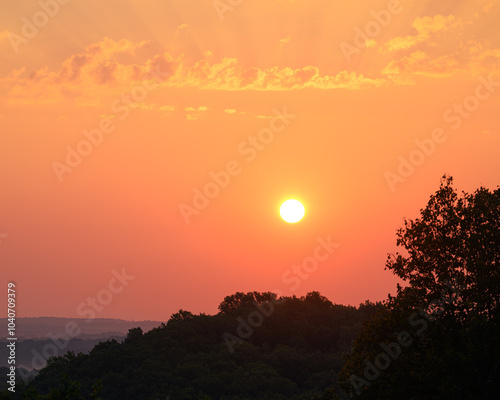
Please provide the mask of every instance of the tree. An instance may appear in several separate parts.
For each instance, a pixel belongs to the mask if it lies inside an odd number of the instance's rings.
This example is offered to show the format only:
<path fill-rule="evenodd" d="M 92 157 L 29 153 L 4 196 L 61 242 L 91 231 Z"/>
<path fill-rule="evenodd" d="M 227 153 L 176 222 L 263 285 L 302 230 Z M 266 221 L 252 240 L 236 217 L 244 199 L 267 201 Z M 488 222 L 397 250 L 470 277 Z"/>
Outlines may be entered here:
<path fill-rule="evenodd" d="M 494 383 L 500 379 L 499 315 L 500 281 L 500 188 L 492 191 L 481 187 L 472 194 L 463 193 L 459 197 L 452 185 L 453 179 L 444 175 L 439 189 L 430 199 L 420 218 L 404 222 L 404 226 L 397 231 L 397 245 L 404 247 L 405 253 L 389 254 L 386 267 L 409 285 L 405 287 L 398 286 L 396 296 L 388 298 L 386 311 L 382 311 L 365 324 L 359 335 L 339 377 L 342 387 L 356 398 L 365 399 L 452 399 L 499 398 L 500 390 Z"/>
<path fill-rule="evenodd" d="M 181 321 L 188 320 L 194 318 L 194 316 L 191 312 L 180 309 L 179 312 L 172 314 L 171 318 L 170 316 L 170 321 Z"/>
<path fill-rule="evenodd" d="M 49 394 L 44 396 L 40 395 L 32 386 L 24 395 L 24 399 L 29 400 L 83 400 L 87 399 L 81 394 L 80 382 L 76 381 L 69 381 L 68 379 L 64 379 L 61 385 L 56 388 L 52 388 Z M 91 400 L 103 400 L 98 396 L 102 389 L 102 385 L 99 381 L 92 386 L 92 391 L 88 399 Z"/>
<path fill-rule="evenodd" d="M 143 331 L 142 328 L 138 327 L 136 327 L 128 330 L 127 336 L 125 339 L 125 343 L 129 344 L 130 343 L 134 343 L 138 341 L 143 335 Z"/>
<path fill-rule="evenodd" d="M 397 244 L 404 247 L 408 254 L 404 255 L 397 253 L 389 256 L 386 268 L 393 271 L 397 276 L 409 283 L 410 290 L 419 294 L 416 299 L 421 307 L 432 307 L 432 302 L 452 284 L 461 289 L 460 294 L 445 312 L 449 316 L 454 315 L 457 320 L 463 321 L 480 316 L 487 320 L 494 317 L 499 308 L 500 298 L 500 188 L 493 192 L 481 187 L 473 194 L 465 194 L 460 199 L 452 186 L 452 178 L 444 176 L 440 188 L 431 198 L 426 208 L 421 211 L 421 217 L 413 221 L 405 221 L 405 225 L 397 232 Z M 404 290 L 399 288 L 397 293 L 402 294 Z"/>
<path fill-rule="evenodd" d="M 267 302 L 275 302 L 277 299 L 277 294 L 269 292 L 262 293 L 254 291 L 255 292 L 242 293 L 244 292 L 238 292 L 230 296 L 226 296 L 219 306 L 220 314 L 229 314 L 235 311 L 240 311 L 245 308 L 253 308 L 255 305 L 255 303 L 260 304 Z"/>

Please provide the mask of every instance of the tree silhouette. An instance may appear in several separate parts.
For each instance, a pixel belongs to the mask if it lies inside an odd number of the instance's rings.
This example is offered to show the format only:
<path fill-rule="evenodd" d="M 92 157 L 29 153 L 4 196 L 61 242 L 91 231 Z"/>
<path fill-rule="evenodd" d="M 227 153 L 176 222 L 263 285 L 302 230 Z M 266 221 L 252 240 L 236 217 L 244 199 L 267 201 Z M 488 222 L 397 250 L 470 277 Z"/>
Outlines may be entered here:
<path fill-rule="evenodd" d="M 146 333 L 137 328 L 131 329 L 122 344 L 113 339 L 100 343 L 89 354 L 67 355 L 51 359 L 48 364 L 30 384 L 28 390 L 38 391 L 42 400 L 59 389 L 57 396 L 64 396 L 68 390 L 74 390 L 75 399 L 80 398 L 75 384 L 68 385 L 65 376 L 72 382 L 79 382 L 81 396 L 87 399 L 92 395 L 92 384 L 102 381 L 101 397 L 107 400 L 155 400 L 169 397 L 176 400 L 208 399 L 235 400 L 309 400 L 314 393 L 320 393 L 332 384 L 342 365 L 342 356 L 347 344 L 352 341 L 366 318 L 380 308 L 380 304 L 364 303 L 358 311 L 357 307 L 336 305 L 316 291 L 301 297 L 278 297 L 273 293 L 249 292 L 228 296 L 222 301 L 219 313 L 215 315 L 195 314 L 182 310 L 172 315 L 168 322 Z M 234 347 L 234 353 L 230 352 L 224 339 L 224 333 L 238 334 L 239 321 L 249 321 L 248 316 L 266 310 L 260 326 L 254 325 L 252 334 Z"/>
<path fill-rule="evenodd" d="M 254 307 L 256 303 L 261 304 L 266 302 L 277 301 L 277 296 L 275 293 L 267 292 L 263 293 L 254 291 L 255 292 L 242 293 L 244 292 L 237 292 L 230 296 L 226 296 L 220 304 L 218 308 L 221 314 L 229 314 L 236 311 L 240 311 L 245 308 L 250 308 Z"/>
<path fill-rule="evenodd" d="M 472 194 L 463 193 L 460 197 L 454 188 L 452 177 L 443 176 L 439 190 L 431 198 L 418 219 L 406 221 L 397 234 L 397 245 L 404 247 L 404 253 L 389 254 L 386 267 L 407 283 L 406 288 L 398 285 L 396 297 L 389 296 L 386 309 L 367 322 L 355 341 L 354 348 L 340 374 L 341 386 L 357 399 L 398 399 L 403 397 L 411 399 L 483 399 L 499 398 L 500 388 L 493 382 L 499 382 L 500 374 L 499 296 L 500 288 L 500 188 L 492 191 L 481 187 Z"/>

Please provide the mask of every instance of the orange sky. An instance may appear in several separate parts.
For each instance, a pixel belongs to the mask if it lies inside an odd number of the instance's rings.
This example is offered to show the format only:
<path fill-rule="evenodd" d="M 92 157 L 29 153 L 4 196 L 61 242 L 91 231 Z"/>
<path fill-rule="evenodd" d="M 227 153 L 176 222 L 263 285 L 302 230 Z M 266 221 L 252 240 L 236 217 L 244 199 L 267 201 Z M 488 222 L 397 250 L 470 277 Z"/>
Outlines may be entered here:
<path fill-rule="evenodd" d="M 382 300 L 395 291 L 396 280 L 384 267 L 387 253 L 395 250 L 396 232 L 405 218 L 415 218 L 446 173 L 453 175 L 458 190 L 472 191 L 481 185 L 492 188 L 499 184 L 500 28 L 500 2 L 488 0 L 450 1 L 371 1 L 343 2 L 299 0 L 233 1 L 192 0 L 14 1 L 0 12 L 0 179 L 1 194 L 0 245 L 1 285 L 14 280 L 18 288 L 18 316 L 84 316 L 91 307 L 88 299 L 97 298 L 96 317 L 165 320 L 180 308 L 213 314 L 222 298 L 237 291 L 271 291 L 300 296 L 316 289 L 334 302 L 357 305 L 367 299 Z M 297 198 L 306 205 L 306 216 L 299 224 L 285 224 L 278 215 L 279 205 L 288 198 Z M 309 274 L 293 266 L 311 263 L 316 253 L 322 258 Z M 194 204 L 196 190 L 215 190 L 212 197 Z M 320 241 L 335 243 L 335 248 L 317 252 Z M 221 179 L 222 189 L 214 185 L 214 173 Z"/>

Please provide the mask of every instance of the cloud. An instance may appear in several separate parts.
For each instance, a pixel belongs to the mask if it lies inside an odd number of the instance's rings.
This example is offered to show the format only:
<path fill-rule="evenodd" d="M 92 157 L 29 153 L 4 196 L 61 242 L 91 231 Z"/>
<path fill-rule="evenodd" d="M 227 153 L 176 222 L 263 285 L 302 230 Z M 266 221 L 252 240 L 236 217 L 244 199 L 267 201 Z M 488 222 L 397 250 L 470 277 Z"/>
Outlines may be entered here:
<path fill-rule="evenodd" d="M 463 24 L 461 20 L 452 15 L 446 16 L 436 15 L 432 17 L 424 17 L 415 19 L 412 25 L 417 31 L 417 35 L 412 35 L 393 38 L 383 45 L 380 49 L 381 53 L 386 53 L 409 49 L 423 43 L 435 40 L 438 37 L 443 34 L 459 30 L 463 28 Z"/>
<path fill-rule="evenodd" d="M 485 49 L 479 46 L 475 47 L 471 47 L 469 51 L 469 56 L 470 58 L 468 64 L 469 69 L 475 74 L 479 74 L 486 70 L 492 72 L 500 72 L 500 49 Z"/>
<path fill-rule="evenodd" d="M 208 110 L 208 107 L 206 106 L 201 106 L 197 107 L 185 107 L 185 111 L 192 112 L 198 111 L 199 112 L 203 112 Z"/>
<path fill-rule="evenodd" d="M 237 111 L 238 110 L 232 109 L 225 109 L 224 112 L 230 114 L 235 114 Z"/>
<path fill-rule="evenodd" d="M 297 69 L 275 67 L 264 69 L 254 67 L 244 68 L 236 58 L 224 58 L 218 61 L 212 61 L 213 55 L 207 53 L 208 58 L 189 63 L 182 56 L 176 57 L 167 52 L 156 55 L 148 59 L 141 59 L 137 51 L 148 45 L 147 41 L 136 43 L 124 39 L 119 41 L 106 38 L 101 41 L 87 46 L 82 53 L 72 55 L 63 62 L 58 70 L 50 70 L 46 67 L 30 73 L 25 67 L 15 70 L 0 81 L 0 99 L 20 103 L 47 103 L 79 99 L 80 104 L 92 104 L 103 97 L 121 94 L 146 79 L 151 79 L 151 71 L 160 71 L 168 77 L 161 83 L 161 87 L 187 87 L 205 90 L 289 90 L 309 88 L 320 89 L 334 89 L 338 88 L 357 89 L 381 86 L 384 80 L 367 78 L 354 72 L 341 71 L 334 75 L 322 75 L 317 67 L 309 66 Z M 127 62 L 122 61 L 121 54 L 128 54 Z"/>
<path fill-rule="evenodd" d="M 192 67 L 184 69 L 182 74 L 168 81 L 172 86 L 181 87 L 196 87 L 201 89 L 222 90 L 287 90 L 308 88 L 325 89 L 345 88 L 356 89 L 381 85 L 383 80 L 370 79 L 352 72 L 343 71 L 334 76 L 321 75 L 317 67 L 309 66 L 298 69 L 272 67 L 268 69 L 250 68 L 245 69 L 240 66 L 237 59 L 231 58 L 225 58 L 218 63 L 212 64 L 205 60 L 200 61 Z"/>
<path fill-rule="evenodd" d="M 291 39 L 292 38 L 288 37 L 286 38 L 280 39 L 279 44 L 279 49 L 282 50 L 286 44 L 290 43 Z"/>
<path fill-rule="evenodd" d="M 85 52 L 88 54 L 92 54 L 99 55 L 103 58 L 107 58 L 121 53 L 130 54 L 135 54 L 137 50 L 144 48 L 149 42 L 145 40 L 137 43 L 135 43 L 126 39 L 122 39 L 118 41 L 105 37 L 102 41 L 92 44 L 86 47 Z"/>
<path fill-rule="evenodd" d="M 205 112 L 209 110 L 209 107 L 205 106 L 200 106 L 196 107 L 185 107 L 183 110 L 187 112 L 186 117 L 187 120 L 196 120 L 204 117 L 205 113 Z"/>
<path fill-rule="evenodd" d="M 373 39 L 370 39 L 365 42 L 365 46 L 368 48 L 372 48 L 376 46 L 377 42 Z"/>
<path fill-rule="evenodd" d="M 155 111 L 160 110 L 158 111 L 172 112 L 177 110 L 174 106 L 168 105 L 161 106 L 155 103 L 149 103 L 141 102 L 143 103 L 139 103 L 133 104 L 132 103 L 131 108 L 134 108 L 147 111 Z M 105 118 L 113 118 L 117 115 L 112 114 L 114 115 L 108 116 L 110 115 L 103 115 L 100 117 Z M 188 108 L 191 110 L 195 111 L 194 107 L 194 109 Z M 186 110 L 188 109 L 187 107 Z"/>
<path fill-rule="evenodd" d="M 79 104 L 95 104 L 101 96 L 120 94 L 141 82 L 151 78 L 151 72 L 159 70 L 170 76 L 176 73 L 176 69 L 181 65 L 181 61 L 173 59 L 169 54 L 157 55 L 141 62 L 127 64 L 118 61 L 121 55 L 126 54 L 137 60 L 137 51 L 147 45 L 147 41 L 136 43 L 126 40 L 115 41 L 106 38 L 100 42 L 88 45 L 82 53 L 73 55 L 65 59 L 58 70 L 50 70 L 46 67 L 34 72 L 30 72 L 25 68 L 16 69 L 0 81 L 0 100 L 6 100 L 12 103 L 50 103 L 72 99 L 78 99 Z"/>
<path fill-rule="evenodd" d="M 483 11 L 486 13 L 488 13 L 494 5 L 494 1 L 490 1 L 485 5 L 483 7 Z"/>
<path fill-rule="evenodd" d="M 423 75 L 436 77 L 441 76 L 448 76 L 453 74 L 459 67 L 459 62 L 451 56 L 441 56 L 436 58 L 432 58 L 427 54 L 421 51 L 417 51 L 398 60 L 391 61 L 383 70 L 382 73 L 397 81 L 396 76 L 413 74 L 416 75 Z"/>
<path fill-rule="evenodd" d="M 433 17 L 417 18 L 413 23 L 418 35 L 399 37 L 392 39 L 383 45 L 380 49 L 382 53 L 401 52 L 400 57 L 389 61 L 382 71 L 383 76 L 397 83 L 413 83 L 415 76 L 443 77 L 450 76 L 462 71 L 467 71 L 476 76 L 486 72 L 500 72 L 500 49 L 492 48 L 488 42 L 483 43 L 477 42 L 471 34 L 475 27 L 470 23 L 465 23 L 453 16 L 445 16 L 437 15 Z M 465 30 L 466 25 L 472 30 Z"/>
<path fill-rule="evenodd" d="M 398 83 L 410 83 L 414 81 L 412 77 L 417 75 L 433 77 L 442 77 L 451 76 L 459 72 L 466 71 L 475 76 L 485 73 L 495 73 L 500 72 L 500 49 L 484 49 L 476 43 L 469 45 L 472 47 L 463 46 L 459 49 L 455 50 L 449 54 L 438 56 L 433 56 L 423 51 L 416 51 L 399 59 L 390 61 L 382 71 L 382 75 Z"/>

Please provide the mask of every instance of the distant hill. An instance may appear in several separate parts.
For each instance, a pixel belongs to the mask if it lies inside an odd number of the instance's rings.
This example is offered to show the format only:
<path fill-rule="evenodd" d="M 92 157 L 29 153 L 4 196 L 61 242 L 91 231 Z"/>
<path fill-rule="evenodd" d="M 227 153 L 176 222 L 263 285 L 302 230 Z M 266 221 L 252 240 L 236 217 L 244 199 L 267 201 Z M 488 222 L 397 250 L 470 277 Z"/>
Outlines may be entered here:
<path fill-rule="evenodd" d="M 16 367 L 22 367 L 28 370 L 37 370 L 45 367 L 47 360 L 52 356 L 62 356 L 70 351 L 76 354 L 81 353 L 85 354 L 89 352 L 97 345 L 101 342 L 114 339 L 119 342 L 123 341 L 126 336 L 120 335 L 112 335 L 112 336 L 90 339 L 71 339 L 67 342 L 61 341 L 57 343 L 49 339 L 37 340 L 29 339 L 17 341 L 16 350 Z M 8 349 L 3 338 L 0 342 L 0 367 L 8 367 L 7 363 Z"/>
<path fill-rule="evenodd" d="M 145 332 L 150 330 L 160 325 L 162 321 L 129 321 L 118 319 L 98 318 L 94 319 L 89 322 L 83 318 L 34 317 L 36 318 L 16 318 L 16 331 L 18 339 L 49 339 L 49 334 L 57 336 L 65 332 L 68 323 L 72 323 L 76 324 L 77 328 L 81 333 L 73 337 L 93 339 L 104 338 L 114 336 L 121 336 L 126 335 L 129 329 L 139 327 Z M 0 331 L 7 332 L 7 318 L 0 318 Z"/>
<path fill-rule="evenodd" d="M 162 322 L 156 321 L 128 321 L 117 319 L 95 319 L 87 323 L 85 319 L 78 319 L 47 317 L 23 318 L 16 319 L 16 331 L 18 339 L 16 351 L 16 366 L 22 366 L 28 370 L 44 368 L 47 360 L 50 356 L 63 356 L 66 352 L 71 351 L 75 353 L 87 353 L 100 342 L 113 339 L 121 342 L 125 337 L 130 329 L 139 327 L 145 332 L 159 326 Z M 7 354 L 6 339 L 0 338 L 0 367 L 7 367 Z M 1 318 L 0 323 L 0 331 L 7 332 L 6 318 Z M 73 334 L 79 332 L 78 336 Z"/>

